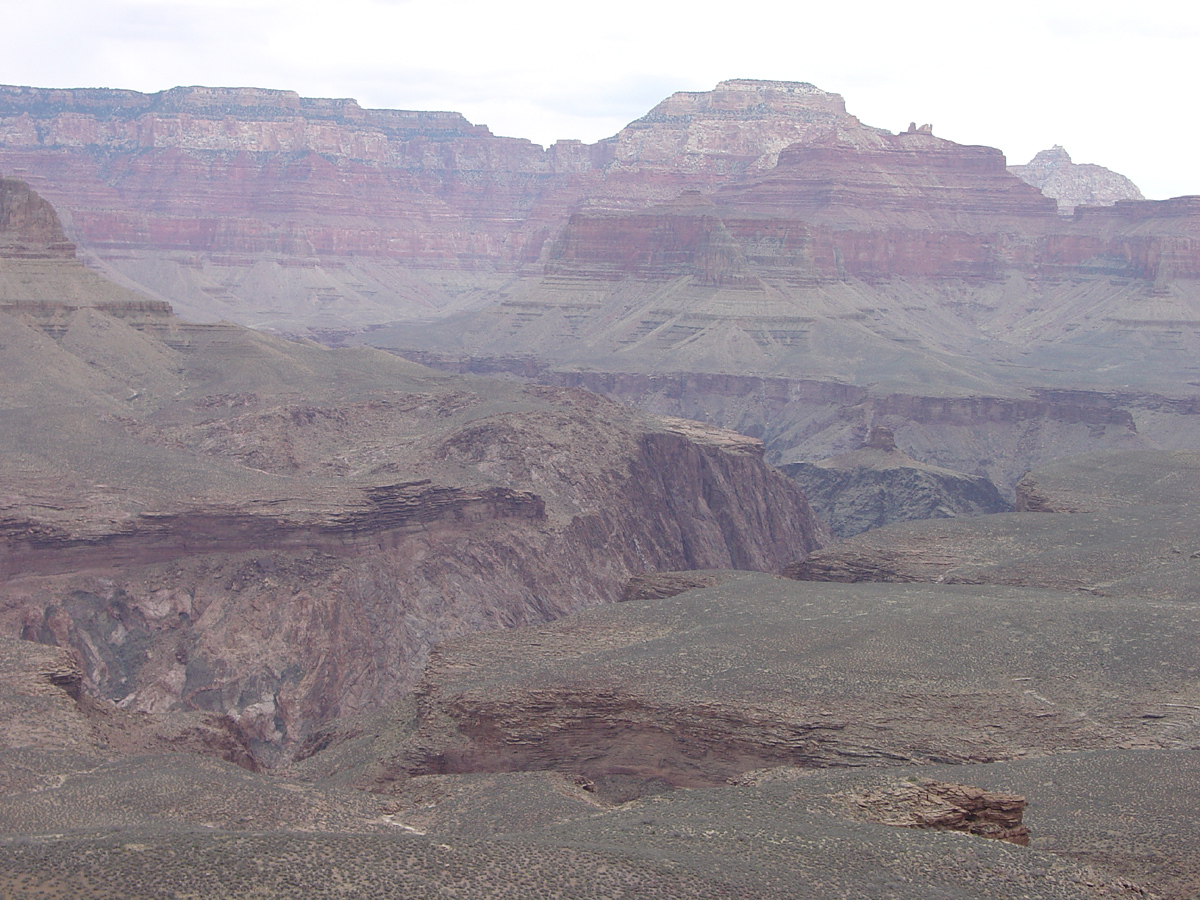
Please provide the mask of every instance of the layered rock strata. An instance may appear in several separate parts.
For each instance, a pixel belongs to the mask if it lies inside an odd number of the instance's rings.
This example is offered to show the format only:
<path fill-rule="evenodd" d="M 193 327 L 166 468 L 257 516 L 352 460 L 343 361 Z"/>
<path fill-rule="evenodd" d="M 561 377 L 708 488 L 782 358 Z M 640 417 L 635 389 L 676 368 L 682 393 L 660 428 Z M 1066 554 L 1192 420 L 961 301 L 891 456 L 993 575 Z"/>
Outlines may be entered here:
<path fill-rule="evenodd" d="M 57 214 L 51 204 L 30 190 L 25 182 L 12 178 L 0 178 L 0 258 L 7 259 L 47 258 L 51 259 L 74 258 L 74 245 L 67 241 Z"/>
<path fill-rule="evenodd" d="M 960 831 L 1027 846 L 1029 842 L 1029 828 L 1022 822 L 1027 799 L 1014 794 L 988 792 L 972 786 L 941 782 L 928 778 L 902 782 L 890 788 L 861 792 L 850 799 L 868 820 L 891 826 Z"/>
<path fill-rule="evenodd" d="M 525 140 L 501 137 L 455 113 L 362 109 L 352 100 L 305 99 L 289 91 L 192 87 L 145 94 L 129 91 L 0 87 L 0 169 L 30 180 L 68 216 L 73 232 L 105 266 L 192 315 L 304 329 L 387 321 L 455 307 L 464 291 L 471 302 L 503 295 L 508 278 L 490 279 L 487 272 L 512 272 L 538 263 L 571 212 L 583 206 L 637 208 L 670 199 L 686 186 L 705 190 L 771 166 L 781 148 L 823 133 L 864 131 L 837 96 L 803 83 L 725 81 L 712 92 L 674 95 L 615 136 L 592 145 L 564 139 L 546 150 Z M 421 274 L 432 270 L 474 274 Z"/>

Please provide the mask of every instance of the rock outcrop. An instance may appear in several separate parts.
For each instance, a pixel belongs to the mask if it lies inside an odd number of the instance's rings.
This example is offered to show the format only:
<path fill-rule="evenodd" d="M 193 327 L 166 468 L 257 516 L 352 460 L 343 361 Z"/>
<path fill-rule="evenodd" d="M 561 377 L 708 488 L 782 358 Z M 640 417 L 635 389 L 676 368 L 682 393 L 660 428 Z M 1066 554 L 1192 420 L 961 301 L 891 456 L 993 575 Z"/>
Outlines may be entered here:
<path fill-rule="evenodd" d="M 1091 449 L 1180 448 L 1200 435 L 1193 399 L 1200 331 L 1200 216 L 1195 199 L 1125 200 L 1059 217 L 1057 203 L 1011 172 L 997 149 L 959 145 L 920 127 L 895 135 L 860 123 L 837 96 L 803 83 L 734 80 L 709 91 L 674 95 L 614 137 L 591 146 L 565 141 L 547 149 L 492 134 L 452 113 L 363 110 L 353 103 L 246 89 L 180 88 L 155 94 L 10 88 L 0 91 L 0 167 L 25 174 L 57 201 L 87 260 L 200 320 L 221 318 L 339 341 L 368 324 L 383 326 L 349 339 L 410 353 L 515 360 L 515 366 L 594 383 L 649 375 L 717 392 L 692 402 L 615 388 L 646 409 L 693 417 L 762 437 L 774 462 L 821 459 L 855 449 L 857 430 L 876 422 L 892 428 L 915 457 L 946 469 L 985 474 L 1007 496 L 1022 473 L 1056 456 Z"/>
<path fill-rule="evenodd" d="M 998 584 L 1078 591 L 1090 596 L 1121 596 L 1151 601 L 1199 599 L 1200 593 L 1196 579 L 1200 545 L 1195 535 L 1200 525 L 1200 505 L 1191 486 L 1196 468 L 1196 453 L 1109 452 L 1056 461 L 1022 479 L 1020 512 L 978 518 L 901 523 L 855 536 L 785 568 L 784 575 L 807 581 L 967 584 Z"/>
<path fill-rule="evenodd" d="M 835 537 L 843 538 L 898 521 L 980 515 L 1007 511 L 1013 508 L 985 476 L 971 476 L 918 462 L 899 450 L 892 431 L 885 426 L 873 426 L 859 449 L 816 463 L 793 463 L 781 466 L 783 472 L 798 482 L 816 513 L 828 522 Z"/>
<path fill-rule="evenodd" d="M 72 232 L 105 266 L 194 317 L 317 331 L 444 311 L 502 295 L 511 276 L 488 278 L 539 265 L 569 215 L 582 206 L 637 208 L 671 199 L 683 188 L 707 190 L 771 166 L 784 146 L 828 132 L 869 132 L 845 111 L 841 98 L 804 83 L 725 81 L 712 92 L 676 94 L 612 138 L 590 145 L 567 139 L 545 149 L 524 140 L 496 136 L 456 113 L 361 109 L 355 101 L 303 98 L 290 91 L 182 86 L 157 93 L 0 87 L 0 169 L 28 179 L 69 217 Z"/>
<path fill-rule="evenodd" d="M 0 177 L 0 259 L 74 258 L 74 246 L 66 239 L 56 212 L 51 204 L 29 189 L 26 183 L 18 179 Z"/>
<path fill-rule="evenodd" d="M 56 754 L 65 768 L 93 766 L 128 755 L 169 752 L 214 757 L 254 772 L 258 767 L 250 747 L 250 738 L 231 717 L 217 714 L 179 711 L 158 718 L 123 710 L 85 691 L 86 678 L 70 649 L 0 636 L 0 765 L 0 791 L 37 789 L 37 765 L 19 755 Z"/>
<path fill-rule="evenodd" d="M 848 799 L 868 821 L 896 827 L 925 828 L 964 832 L 1025 846 L 1029 845 L 1029 828 L 1022 822 L 1027 799 L 1015 794 L 990 792 L 971 786 L 928 779 L 913 778 L 886 788 L 867 791 L 851 795 Z"/>
<path fill-rule="evenodd" d="M 1050 149 L 1041 151 L 1028 163 L 1022 166 L 1010 166 L 1008 170 L 1058 202 L 1059 215 L 1072 215 L 1077 206 L 1111 206 L 1122 200 L 1144 200 L 1143 196 L 1135 184 L 1126 177 L 1101 166 L 1089 164 L 1075 164 L 1062 145 L 1056 145 Z"/>

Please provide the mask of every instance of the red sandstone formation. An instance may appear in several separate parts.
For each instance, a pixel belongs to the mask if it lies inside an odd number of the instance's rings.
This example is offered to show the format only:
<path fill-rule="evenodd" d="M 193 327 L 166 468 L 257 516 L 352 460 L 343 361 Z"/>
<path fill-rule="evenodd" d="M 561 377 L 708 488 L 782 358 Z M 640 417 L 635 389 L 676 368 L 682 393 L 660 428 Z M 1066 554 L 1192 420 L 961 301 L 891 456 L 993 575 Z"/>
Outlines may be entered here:
<path fill-rule="evenodd" d="M 551 255 L 547 273 L 576 278 L 666 280 L 688 274 L 699 284 L 762 290 L 763 282 L 781 281 L 793 287 L 852 279 L 931 278 L 998 280 L 1014 275 L 1056 278 L 1095 275 L 1098 260 L 1106 272 L 1153 282 L 1174 278 L 1195 278 L 1200 271 L 1200 207 L 1190 200 L 1123 202 L 1110 210 L 1083 210 L 1076 219 L 1062 221 L 1052 200 L 1007 171 L 1003 155 L 992 148 L 963 146 L 920 132 L 872 136 L 870 145 L 859 146 L 831 135 L 780 152 L 776 167 L 758 176 L 725 186 L 710 195 L 687 194 L 666 205 L 628 213 L 579 214 L 572 219 Z"/>
<path fill-rule="evenodd" d="M 28 188 L 26 184 L 18 179 L 0 178 L 0 259 L 74 258 L 74 245 L 67 241 L 53 206 Z"/>
<path fill-rule="evenodd" d="M 782 147 L 858 120 L 847 115 L 840 97 L 803 84 L 734 81 L 702 94 L 676 94 L 613 138 L 589 146 L 567 139 L 545 150 L 525 140 L 499 137 L 453 113 L 361 109 L 354 101 L 301 98 L 292 91 L 183 87 L 148 95 L 130 91 L 0 88 L 0 168 L 27 178 L 69 215 L 78 238 L 106 255 L 133 249 L 243 255 L 268 253 L 298 260 L 352 256 L 377 257 L 416 265 L 472 269 L 509 269 L 537 259 L 567 213 L 586 197 L 597 203 L 640 206 L 672 197 L 685 186 L 709 188 L 747 170 L 769 166 Z"/>

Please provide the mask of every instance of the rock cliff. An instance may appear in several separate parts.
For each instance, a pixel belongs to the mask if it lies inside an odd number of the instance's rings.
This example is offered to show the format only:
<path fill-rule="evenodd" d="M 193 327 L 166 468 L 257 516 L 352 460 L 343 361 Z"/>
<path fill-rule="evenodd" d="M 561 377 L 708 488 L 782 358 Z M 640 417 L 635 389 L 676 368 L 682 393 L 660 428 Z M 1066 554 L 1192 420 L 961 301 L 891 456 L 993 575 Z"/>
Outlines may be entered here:
<path fill-rule="evenodd" d="M 1056 461 L 1023 477 L 1018 495 L 1018 512 L 968 519 L 900 523 L 853 537 L 785 568 L 785 576 L 811 581 L 1018 585 L 1076 591 L 1095 597 L 1118 596 L 1152 601 L 1200 599 L 1196 578 L 1200 549 L 1195 533 L 1200 524 L 1200 504 L 1191 485 L 1197 464 L 1196 453 L 1107 451 Z"/>
<path fill-rule="evenodd" d="M 891 430 L 883 426 L 874 426 L 859 449 L 816 463 L 794 463 L 783 466 L 782 471 L 798 482 L 816 513 L 829 522 L 834 537 L 843 538 L 894 522 L 918 519 L 949 518 L 1001 512 L 1012 509 L 989 480 L 919 463 L 899 450 Z"/>
<path fill-rule="evenodd" d="M 0 88 L 0 170 L 28 179 L 68 217 L 73 233 L 106 267 L 195 317 L 318 330 L 420 315 L 497 297 L 511 277 L 488 278 L 538 264 L 571 212 L 583 206 L 637 208 L 670 199 L 685 187 L 706 190 L 772 165 L 781 148 L 832 131 L 868 133 L 845 110 L 842 98 L 802 83 L 725 81 L 712 92 L 674 95 L 617 135 L 590 146 L 568 139 L 545 149 L 524 140 L 500 137 L 454 113 L 362 109 L 352 100 L 300 98 L 295 92 L 184 86 L 153 94 L 97 89 Z"/>
<path fill-rule="evenodd" d="M 1050 149 L 1041 151 L 1028 163 L 1022 166 L 1010 166 L 1009 171 L 1041 190 L 1043 194 L 1056 200 L 1060 215 L 1072 215 L 1077 206 L 1110 206 L 1121 200 L 1144 200 L 1140 190 L 1128 178 L 1103 167 L 1090 164 L 1075 164 L 1063 146 L 1056 145 Z"/>
<path fill-rule="evenodd" d="M 65 237 L 57 214 L 51 204 L 30 190 L 26 184 L 18 179 L 0 178 L 0 258 L 11 259 L 46 258 L 74 258 L 74 247 Z"/>
<path fill-rule="evenodd" d="M 427 355 L 493 359 L 549 373 L 545 380 L 620 381 L 647 375 L 711 389 L 714 394 L 679 403 L 661 390 L 613 392 L 648 409 L 699 418 L 764 438 L 772 460 L 790 463 L 847 453 L 871 422 L 891 427 L 921 463 L 987 475 L 1006 495 L 1023 472 L 1056 456 L 1092 448 L 1187 447 L 1200 432 L 1193 413 L 1200 335 L 1200 218 L 1194 198 L 1126 200 L 1060 217 L 1057 203 L 1010 171 L 996 149 L 959 145 L 920 127 L 895 135 L 859 122 L 840 97 L 804 83 L 732 80 L 704 92 L 674 94 L 612 138 L 590 146 L 566 140 L 546 149 L 489 132 L 453 113 L 365 110 L 348 100 L 315 100 L 280 91 L 183 87 L 157 93 L 9 88 L 0 91 L 0 167 L 35 180 L 58 204 L 87 261 L 197 320 L 223 319 Z"/>

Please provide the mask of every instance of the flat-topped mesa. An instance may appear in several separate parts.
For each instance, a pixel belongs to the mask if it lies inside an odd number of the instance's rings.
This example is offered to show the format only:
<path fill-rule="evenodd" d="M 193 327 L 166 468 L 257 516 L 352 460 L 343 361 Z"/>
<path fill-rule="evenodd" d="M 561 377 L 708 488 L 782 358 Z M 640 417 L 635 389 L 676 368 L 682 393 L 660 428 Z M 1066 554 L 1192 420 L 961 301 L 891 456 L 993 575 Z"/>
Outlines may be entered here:
<path fill-rule="evenodd" d="M 246 123 L 278 123 L 288 120 L 368 127 L 391 137 L 408 137 L 419 134 L 444 138 L 456 136 L 492 136 L 486 125 L 474 125 L 458 112 L 364 109 L 352 98 L 306 98 L 293 91 L 243 87 L 181 86 L 153 93 L 104 89 L 52 89 L 0 85 L 0 121 L 8 120 L 4 141 L 12 144 L 20 139 L 20 126 L 39 121 L 50 126 L 37 131 L 24 129 L 29 142 L 42 146 L 78 146 L 82 144 L 113 148 L 134 143 L 138 146 L 184 146 L 202 132 L 209 138 L 202 148 L 273 152 L 267 133 L 261 132 L 262 145 L 247 144 Z M 188 130 L 129 128 L 128 123 L 144 119 L 174 119 L 180 116 L 221 124 L 221 129 L 206 129 L 190 120 Z"/>
<path fill-rule="evenodd" d="M 0 259 L 75 259 L 75 246 L 66 239 L 58 216 L 52 205 L 31 190 L 26 183 L 18 179 L 0 177 Z"/>
<path fill-rule="evenodd" d="M 867 436 L 864 440 L 859 449 L 871 449 L 886 452 L 899 452 L 892 429 L 885 426 L 872 426 Z"/>
<path fill-rule="evenodd" d="M 720 82 L 711 92 L 678 92 L 665 99 L 644 116 L 625 127 L 616 137 L 615 162 L 617 166 L 664 166 L 696 173 L 708 169 L 719 175 L 746 168 L 765 169 L 774 165 L 780 151 L 795 143 L 808 142 L 833 131 L 859 144 L 867 144 L 880 132 L 863 127 L 858 119 L 848 114 L 842 97 L 807 83 L 739 79 Z"/>
<path fill-rule="evenodd" d="M 749 214 L 795 218 L 835 228 L 873 228 L 949 229 L 973 232 L 1016 230 L 1037 233 L 1058 224 L 1054 202 L 1007 172 L 1003 154 L 994 148 L 956 144 L 920 130 L 893 135 L 874 135 L 870 145 L 857 145 L 834 133 L 780 152 L 777 167 L 755 180 L 719 191 L 714 197 L 716 204 Z"/>
<path fill-rule="evenodd" d="M 945 141 L 924 125 L 896 135 L 865 125 L 848 112 L 841 96 L 801 82 L 734 79 L 707 91 L 675 93 L 611 138 L 590 144 L 565 139 L 548 148 L 494 134 L 457 113 L 364 109 L 352 99 L 303 98 L 293 91 L 192 86 L 145 94 L 127 90 L 0 87 L 0 170 L 21 175 L 62 211 L 69 233 L 107 267 L 171 302 L 185 319 L 242 321 L 302 333 L 354 328 L 454 310 L 478 289 L 480 303 L 495 295 L 494 276 L 551 274 L 579 285 L 589 280 L 666 282 L 687 277 L 703 289 L 755 292 L 812 288 L 852 280 L 950 278 L 978 285 L 1017 276 L 1061 280 L 1080 276 L 1149 279 L 1161 293 L 1168 279 L 1200 273 L 1200 217 L 1182 209 L 1085 208 L 1073 218 L 1059 217 L 1056 202 L 1008 171 L 1000 151 Z M 430 270 L 469 272 L 464 284 L 425 277 Z"/>

